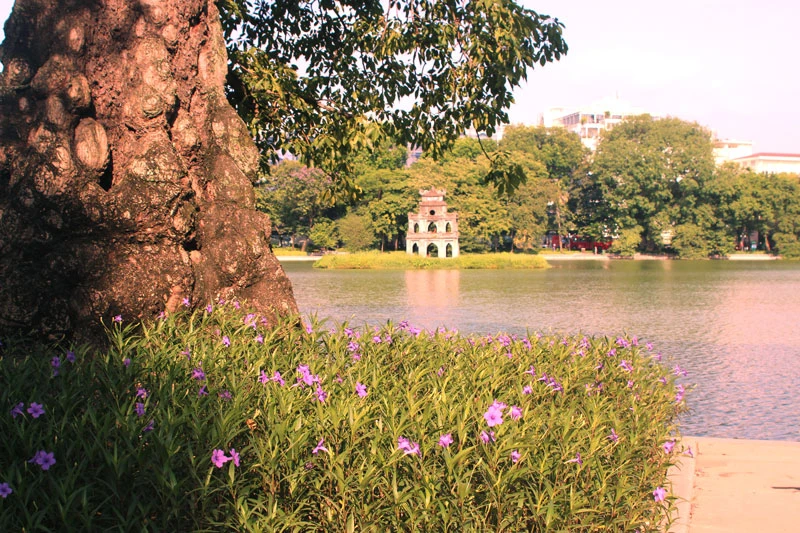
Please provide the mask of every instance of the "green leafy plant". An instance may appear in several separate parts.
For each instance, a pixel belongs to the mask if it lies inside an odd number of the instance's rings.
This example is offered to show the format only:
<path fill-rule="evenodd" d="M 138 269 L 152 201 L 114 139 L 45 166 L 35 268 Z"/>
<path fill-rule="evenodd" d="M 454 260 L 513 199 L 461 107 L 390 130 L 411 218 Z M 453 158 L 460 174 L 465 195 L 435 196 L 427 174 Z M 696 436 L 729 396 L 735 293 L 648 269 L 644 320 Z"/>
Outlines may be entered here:
<path fill-rule="evenodd" d="M 229 303 L 210 305 L 203 312 L 175 314 L 138 328 L 115 322 L 109 330 L 110 348 L 101 352 L 40 345 L 21 339 L 5 339 L 0 358 L 0 432 L 0 531 L 59 530 L 66 524 L 80 530 L 275 531 L 597 531 L 656 531 L 668 516 L 674 500 L 667 492 L 666 470 L 676 460 L 677 416 L 686 409 L 683 387 L 652 350 L 632 338 L 485 335 L 463 336 L 449 330 L 423 331 L 404 322 L 354 330 L 346 324 L 328 329 L 321 323 L 287 316 L 274 325 Z"/>

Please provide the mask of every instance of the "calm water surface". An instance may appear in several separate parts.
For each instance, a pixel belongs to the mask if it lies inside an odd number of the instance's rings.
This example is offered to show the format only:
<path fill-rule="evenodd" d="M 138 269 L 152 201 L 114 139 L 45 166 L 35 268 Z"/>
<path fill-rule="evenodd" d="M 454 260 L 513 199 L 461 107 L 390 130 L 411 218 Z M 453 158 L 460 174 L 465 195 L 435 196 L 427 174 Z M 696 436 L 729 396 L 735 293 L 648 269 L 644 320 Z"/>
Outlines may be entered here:
<path fill-rule="evenodd" d="M 630 334 L 654 343 L 656 349 L 690 371 L 686 382 L 697 386 L 687 398 L 692 410 L 682 421 L 684 435 L 800 441 L 800 263 L 781 262 L 553 261 L 553 268 L 543 271 L 315 271 L 309 263 L 285 263 L 301 312 L 357 325 L 380 325 L 388 321 L 409 320 L 413 325 L 432 329 L 442 325 L 466 333 L 497 333 L 556 332 L 601 335 Z"/>

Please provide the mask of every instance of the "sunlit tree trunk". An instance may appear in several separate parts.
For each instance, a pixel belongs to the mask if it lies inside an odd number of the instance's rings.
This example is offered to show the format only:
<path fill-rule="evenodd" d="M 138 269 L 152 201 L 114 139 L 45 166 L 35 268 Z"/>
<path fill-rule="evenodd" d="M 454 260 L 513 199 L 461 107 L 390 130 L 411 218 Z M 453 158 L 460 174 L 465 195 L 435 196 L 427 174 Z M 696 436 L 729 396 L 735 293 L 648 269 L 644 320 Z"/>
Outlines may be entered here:
<path fill-rule="evenodd" d="M 252 184 L 260 157 L 242 121 L 228 104 L 224 94 L 227 60 L 218 13 L 212 0 L 17 0 L 9 20 L 0 57 L 5 67 L 0 92 L 0 329 L 18 328 L 56 335 L 77 332 L 82 338 L 97 335 L 100 322 L 120 313 L 125 321 L 147 318 L 178 309 L 186 298 L 195 306 L 220 298 L 245 298 L 261 311 L 296 311 L 290 283 L 269 248 L 270 222 L 267 216 L 256 211 Z"/>

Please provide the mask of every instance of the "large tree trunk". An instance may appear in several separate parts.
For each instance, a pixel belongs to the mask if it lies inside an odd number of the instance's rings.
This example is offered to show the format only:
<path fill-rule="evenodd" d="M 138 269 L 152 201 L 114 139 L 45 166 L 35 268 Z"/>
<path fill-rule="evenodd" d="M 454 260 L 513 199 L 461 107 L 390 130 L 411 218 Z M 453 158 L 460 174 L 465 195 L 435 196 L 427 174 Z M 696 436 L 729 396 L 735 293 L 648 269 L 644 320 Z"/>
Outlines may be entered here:
<path fill-rule="evenodd" d="M 212 0 L 17 0 L 8 23 L 0 57 L 5 68 L 0 89 L 0 329 L 20 328 L 54 335 L 76 333 L 83 338 L 96 338 L 101 320 L 120 314 L 127 320 L 144 319 L 177 309 L 186 297 L 196 306 L 220 298 L 243 298 L 264 313 L 296 311 L 290 283 L 269 247 L 270 220 L 255 210 L 253 186 L 259 155 L 242 121 L 228 104 L 224 94 L 227 60 L 218 11 Z"/>

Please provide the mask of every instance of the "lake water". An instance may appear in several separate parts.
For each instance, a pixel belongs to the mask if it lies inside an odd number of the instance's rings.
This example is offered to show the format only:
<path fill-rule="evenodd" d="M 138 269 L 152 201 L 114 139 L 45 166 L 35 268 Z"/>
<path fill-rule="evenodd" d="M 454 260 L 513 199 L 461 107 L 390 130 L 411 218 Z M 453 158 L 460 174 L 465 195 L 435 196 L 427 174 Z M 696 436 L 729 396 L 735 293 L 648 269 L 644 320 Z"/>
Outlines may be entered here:
<path fill-rule="evenodd" d="M 301 312 L 357 325 L 381 325 L 388 321 L 409 320 L 412 325 L 432 329 L 442 325 L 466 333 L 515 333 L 552 332 L 609 335 L 627 333 L 653 343 L 660 352 L 691 372 L 684 382 L 697 385 L 687 398 L 692 411 L 682 419 L 682 430 L 685 435 L 800 441 L 800 263 L 781 262 L 683 261 L 552 261 L 553 268 L 541 271 L 333 271 L 314 270 L 309 263 L 285 263 Z"/>

